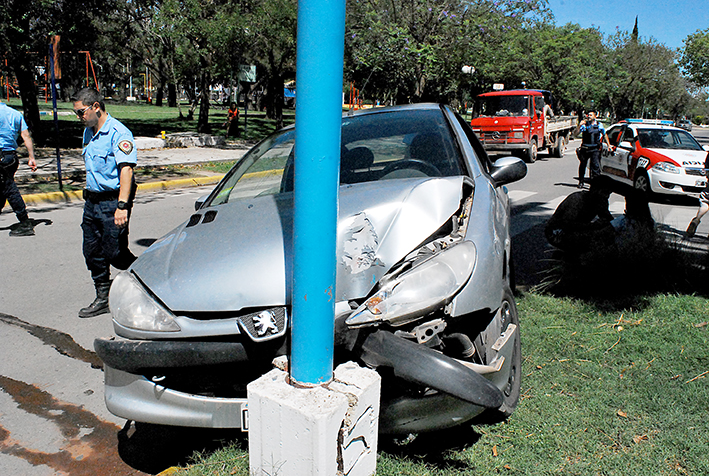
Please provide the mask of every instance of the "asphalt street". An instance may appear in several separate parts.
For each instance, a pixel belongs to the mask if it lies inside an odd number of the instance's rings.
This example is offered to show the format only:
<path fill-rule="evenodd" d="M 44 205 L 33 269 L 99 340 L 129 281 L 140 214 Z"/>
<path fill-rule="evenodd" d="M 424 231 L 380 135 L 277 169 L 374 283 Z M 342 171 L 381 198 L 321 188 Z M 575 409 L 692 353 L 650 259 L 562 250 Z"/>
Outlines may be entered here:
<path fill-rule="evenodd" d="M 28 210 L 36 223 L 36 235 L 32 237 L 9 238 L 8 231 L 16 220 L 7 208 L 0 218 L 0 389 L 0 473 L 4 476 L 91 475 L 121 475 L 154 474 L 174 464 L 184 462 L 193 450 L 209 445 L 222 436 L 218 433 L 129 424 L 106 411 L 103 399 L 103 376 L 99 361 L 93 351 L 93 339 L 114 334 L 109 314 L 90 319 L 79 319 L 76 312 L 93 300 L 93 287 L 82 256 L 80 223 L 83 203 L 77 199 L 66 202 L 33 204 Z M 563 158 L 553 159 L 542 153 L 524 180 L 509 186 L 513 209 L 513 243 L 519 284 L 527 287 L 535 283 L 546 246 L 541 231 L 545 222 L 564 197 L 576 190 L 576 160 L 573 141 Z M 210 191 L 211 185 L 164 191 L 145 191 L 138 194 L 131 222 L 131 249 L 137 254 L 190 216 L 196 199 Z M 693 204 L 652 203 L 654 218 L 670 230 L 683 231 L 696 210 Z M 611 199 L 611 212 L 622 213 L 624 205 L 622 197 L 613 195 Z M 705 143 L 709 143 L 709 131 L 697 129 L 694 134 Z M 709 219 L 699 227 L 698 235 L 705 236 L 709 230 Z M 190 154 L 190 149 L 182 149 L 183 159 Z M 708 241 L 702 238 L 697 240 L 697 246 Z"/>

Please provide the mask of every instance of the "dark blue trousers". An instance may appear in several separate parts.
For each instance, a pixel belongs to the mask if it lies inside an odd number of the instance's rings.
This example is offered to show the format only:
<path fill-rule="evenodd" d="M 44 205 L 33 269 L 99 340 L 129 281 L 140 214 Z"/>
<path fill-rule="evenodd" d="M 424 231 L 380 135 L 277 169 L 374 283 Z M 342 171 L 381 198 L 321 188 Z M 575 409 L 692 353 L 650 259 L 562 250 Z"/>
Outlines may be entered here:
<path fill-rule="evenodd" d="M 85 203 L 81 227 L 83 231 L 83 252 L 87 266 L 96 285 L 110 283 L 110 265 L 125 271 L 136 258 L 128 248 L 128 237 L 129 233 L 128 226 L 119 229 L 115 224 L 114 217 L 117 206 L 117 199 L 99 201 L 95 202 L 87 199 Z"/>
<path fill-rule="evenodd" d="M 0 169 L 0 211 L 5 205 L 6 201 L 9 202 L 19 221 L 24 221 L 28 219 L 28 216 L 25 203 L 14 180 L 14 176 L 19 164 L 16 160 L 15 165 L 7 169 Z"/>

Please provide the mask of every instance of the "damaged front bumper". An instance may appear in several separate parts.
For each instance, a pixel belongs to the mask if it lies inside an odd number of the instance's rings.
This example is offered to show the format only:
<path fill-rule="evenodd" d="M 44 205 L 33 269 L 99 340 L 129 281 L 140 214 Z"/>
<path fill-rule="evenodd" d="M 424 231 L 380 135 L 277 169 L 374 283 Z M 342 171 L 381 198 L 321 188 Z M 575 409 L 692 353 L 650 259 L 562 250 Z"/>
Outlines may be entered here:
<path fill-rule="evenodd" d="M 105 400 L 107 408 L 112 414 L 130 420 L 163 425 L 209 428 L 235 428 L 248 429 L 247 409 L 247 398 L 223 398 L 198 395 L 172 390 L 148 379 L 144 376 L 118 370 L 105 365 Z"/>

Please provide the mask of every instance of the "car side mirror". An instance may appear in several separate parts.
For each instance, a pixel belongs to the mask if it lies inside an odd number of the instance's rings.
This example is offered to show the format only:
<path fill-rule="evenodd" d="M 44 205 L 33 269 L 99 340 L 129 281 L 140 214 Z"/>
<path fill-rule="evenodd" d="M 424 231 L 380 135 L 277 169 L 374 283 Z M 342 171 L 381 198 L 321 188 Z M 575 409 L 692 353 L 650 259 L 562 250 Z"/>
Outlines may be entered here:
<path fill-rule="evenodd" d="M 197 211 L 203 206 L 207 199 L 208 199 L 209 195 L 205 195 L 200 197 L 196 200 L 194 207 L 195 207 L 195 211 Z"/>
<path fill-rule="evenodd" d="M 494 162 L 490 173 L 497 186 L 501 186 L 518 181 L 525 177 L 527 173 L 527 166 L 521 158 L 507 156 L 509 157 L 502 157 Z"/>

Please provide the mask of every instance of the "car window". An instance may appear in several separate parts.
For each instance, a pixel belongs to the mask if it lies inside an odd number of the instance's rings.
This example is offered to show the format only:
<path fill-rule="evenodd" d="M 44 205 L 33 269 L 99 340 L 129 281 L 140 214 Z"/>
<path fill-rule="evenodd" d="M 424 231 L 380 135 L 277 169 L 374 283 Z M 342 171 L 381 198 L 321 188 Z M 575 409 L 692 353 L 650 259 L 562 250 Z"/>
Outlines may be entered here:
<path fill-rule="evenodd" d="M 645 129 L 639 128 L 638 133 L 641 145 L 646 148 L 671 149 L 703 150 L 699 143 L 686 131 L 663 129 Z"/>
<path fill-rule="evenodd" d="M 607 135 L 609 140 L 612 144 L 618 144 L 619 140 L 618 139 L 623 129 L 620 127 L 614 127 L 609 130 Z"/>
<path fill-rule="evenodd" d="M 446 120 L 440 109 L 432 109 L 365 114 L 342 118 L 342 144 L 340 164 L 340 184 L 351 184 L 407 178 L 462 175 L 462 159 Z M 234 199 L 278 194 L 292 191 L 294 182 L 294 159 L 295 129 L 290 129 L 273 135 L 254 148 L 233 168 L 208 199 L 207 205 L 218 205 Z"/>
<path fill-rule="evenodd" d="M 474 106 L 474 117 L 483 116 L 494 117 L 513 116 L 529 116 L 529 96 L 498 96 L 480 97 L 476 98 Z"/>

